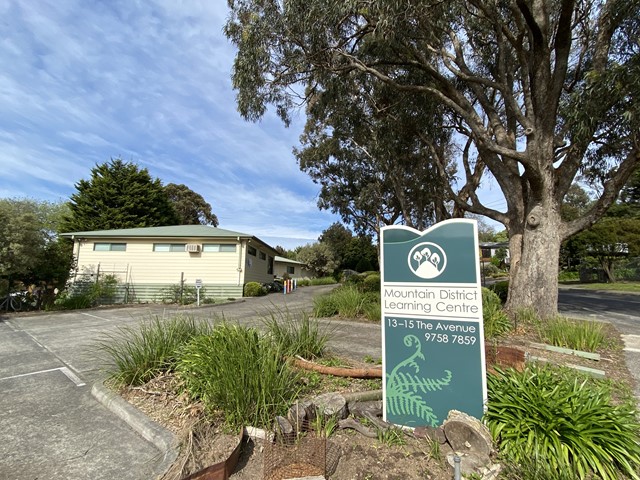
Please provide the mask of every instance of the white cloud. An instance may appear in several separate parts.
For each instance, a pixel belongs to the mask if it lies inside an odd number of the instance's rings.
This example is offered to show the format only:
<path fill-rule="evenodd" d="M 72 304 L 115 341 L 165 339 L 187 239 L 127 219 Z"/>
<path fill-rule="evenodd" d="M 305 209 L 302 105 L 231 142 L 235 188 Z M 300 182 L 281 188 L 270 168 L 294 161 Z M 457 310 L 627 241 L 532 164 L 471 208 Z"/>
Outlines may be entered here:
<path fill-rule="evenodd" d="M 126 0 L 95 1 L 85 0 L 41 0 L 34 2 L 11 0 L 0 3 L 4 31 L 0 35 L 0 111 L 0 196 L 27 196 L 51 201 L 71 195 L 78 180 L 89 177 L 91 168 L 116 156 L 136 162 L 165 183 L 184 183 L 210 201 L 224 228 L 304 243 L 315 240 L 336 218 L 316 208 L 317 186 L 299 170 L 291 151 L 302 128 L 300 119 L 288 130 L 270 111 L 260 123 L 246 123 L 237 112 L 230 78 L 234 49 L 221 32 L 228 13 L 225 2 L 164 0 L 137 2 Z"/>

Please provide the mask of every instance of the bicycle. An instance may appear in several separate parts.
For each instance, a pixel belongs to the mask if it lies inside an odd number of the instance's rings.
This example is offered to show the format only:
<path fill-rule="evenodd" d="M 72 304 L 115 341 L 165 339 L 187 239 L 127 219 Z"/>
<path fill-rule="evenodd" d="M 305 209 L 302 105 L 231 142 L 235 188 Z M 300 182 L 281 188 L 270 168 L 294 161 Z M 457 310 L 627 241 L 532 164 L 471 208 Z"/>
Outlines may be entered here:
<path fill-rule="evenodd" d="M 22 309 L 23 303 L 21 298 L 14 294 L 9 294 L 3 298 L 0 304 L 0 312 L 12 310 L 16 313 Z"/>

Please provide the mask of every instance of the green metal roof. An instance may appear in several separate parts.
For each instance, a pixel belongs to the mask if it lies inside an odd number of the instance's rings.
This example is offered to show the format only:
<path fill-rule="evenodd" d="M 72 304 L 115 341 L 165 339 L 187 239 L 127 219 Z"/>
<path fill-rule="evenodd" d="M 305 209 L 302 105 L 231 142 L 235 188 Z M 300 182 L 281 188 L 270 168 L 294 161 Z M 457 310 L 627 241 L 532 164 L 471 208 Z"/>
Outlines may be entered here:
<path fill-rule="evenodd" d="M 62 233 L 61 236 L 68 237 L 135 237 L 139 238 L 178 237 L 235 238 L 239 237 L 244 238 L 253 238 L 253 236 L 247 234 L 204 225 L 181 225 L 177 226 L 169 226 L 138 228 L 86 231 Z"/>

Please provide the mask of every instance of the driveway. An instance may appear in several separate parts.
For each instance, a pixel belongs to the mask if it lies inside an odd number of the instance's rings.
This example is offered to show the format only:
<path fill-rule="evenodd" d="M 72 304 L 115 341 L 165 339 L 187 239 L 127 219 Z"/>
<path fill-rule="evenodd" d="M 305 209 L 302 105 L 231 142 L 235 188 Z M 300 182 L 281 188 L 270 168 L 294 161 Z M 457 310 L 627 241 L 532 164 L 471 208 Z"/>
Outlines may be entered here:
<path fill-rule="evenodd" d="M 0 406 L 0 478 L 9 480 L 58 479 L 88 479 L 103 480 L 126 479 L 147 480 L 161 473 L 166 466 L 162 453 L 152 444 L 144 440 L 123 421 L 97 401 L 91 393 L 92 385 L 104 377 L 92 346 L 98 337 L 122 327 L 137 325 L 141 320 L 155 317 L 165 318 L 179 312 L 202 318 L 222 317 L 245 324 L 257 324 L 268 309 L 280 309 L 294 313 L 303 310 L 311 311 L 314 296 L 331 290 L 333 286 L 302 287 L 289 295 L 273 294 L 230 304 L 189 309 L 158 306 L 135 306 L 0 317 Z M 337 339 L 334 350 L 361 358 L 367 355 L 380 357 L 380 330 L 378 325 L 355 326 L 346 322 L 331 322 Z"/>

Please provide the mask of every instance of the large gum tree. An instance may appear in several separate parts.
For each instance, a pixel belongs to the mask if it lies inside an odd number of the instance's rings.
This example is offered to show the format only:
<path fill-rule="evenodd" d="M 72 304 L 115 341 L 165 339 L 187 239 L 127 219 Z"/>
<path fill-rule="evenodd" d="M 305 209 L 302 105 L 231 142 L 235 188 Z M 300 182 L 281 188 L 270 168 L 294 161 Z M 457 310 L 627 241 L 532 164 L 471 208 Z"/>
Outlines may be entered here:
<path fill-rule="evenodd" d="M 426 96 L 440 103 L 456 129 L 466 177 L 446 189 L 457 208 L 502 222 L 508 231 L 512 264 L 508 307 L 513 310 L 530 306 L 544 318 L 557 312 L 557 270 L 561 242 L 593 224 L 605 212 L 640 161 L 638 94 L 640 90 L 640 48 L 638 43 L 640 0 L 327 0 L 228 0 L 230 15 L 224 32 L 238 48 L 233 74 L 239 111 L 246 119 L 255 120 L 263 116 L 270 103 L 286 123 L 289 111 L 321 89 L 327 77 L 346 79 L 355 74 L 367 76 L 406 95 Z M 565 221 L 561 216 L 561 204 L 575 178 L 581 174 L 592 180 L 598 198 L 581 218 Z M 476 195 L 478 167 L 489 172 L 504 194 L 507 206 L 502 212 L 484 205 Z M 439 171 L 445 175 L 443 160 Z"/>

